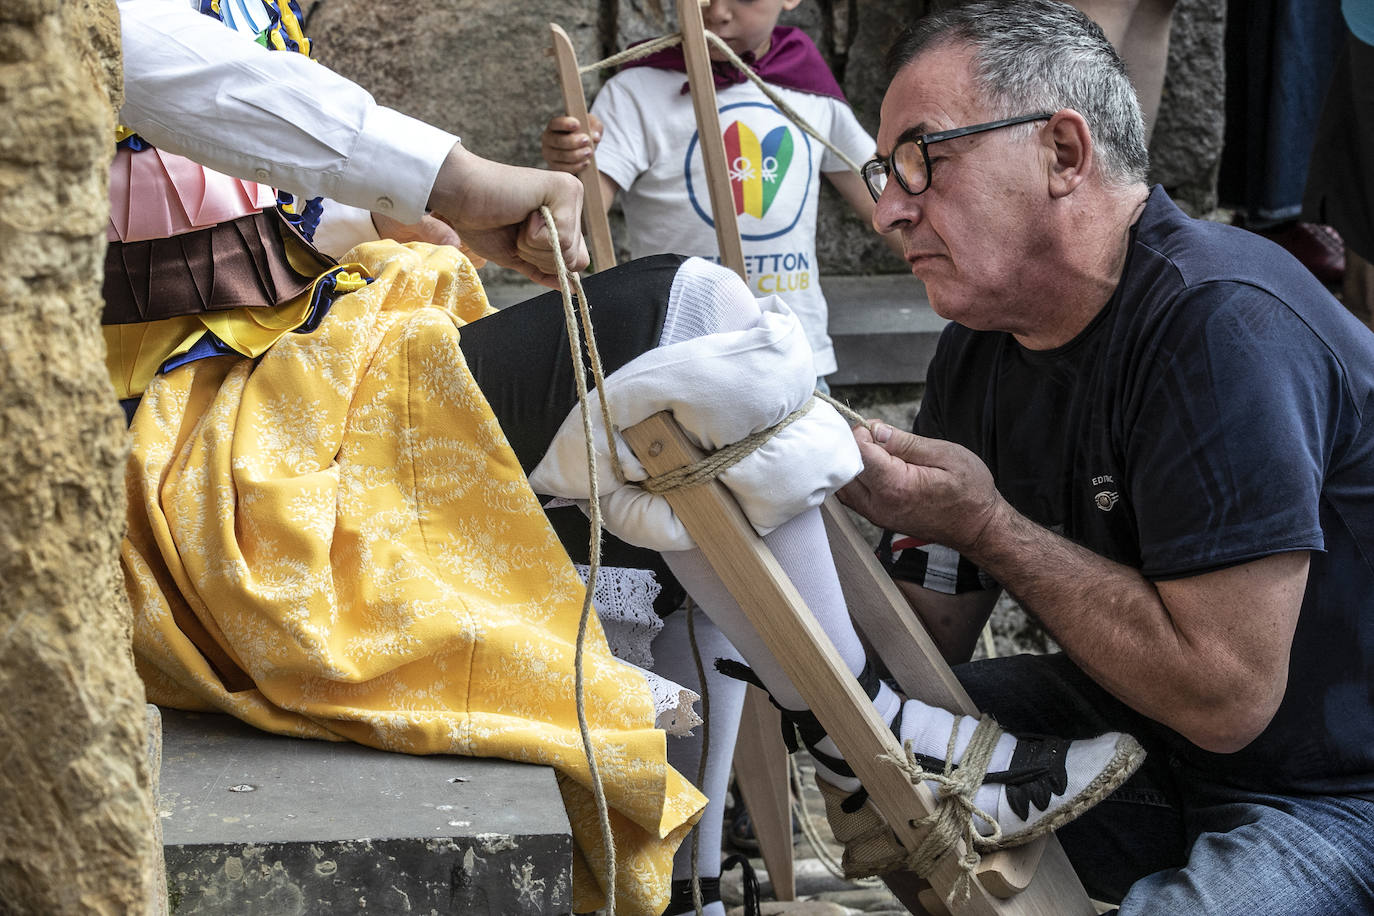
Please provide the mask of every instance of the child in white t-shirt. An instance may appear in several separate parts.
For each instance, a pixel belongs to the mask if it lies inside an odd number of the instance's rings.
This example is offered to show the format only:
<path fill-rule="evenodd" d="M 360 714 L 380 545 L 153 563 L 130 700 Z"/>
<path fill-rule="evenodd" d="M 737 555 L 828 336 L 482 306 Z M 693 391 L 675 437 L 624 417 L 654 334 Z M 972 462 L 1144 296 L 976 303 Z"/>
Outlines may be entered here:
<path fill-rule="evenodd" d="M 691 97 L 687 92 L 682 51 L 678 46 L 626 65 L 598 92 L 592 107 L 592 138 L 570 116 L 553 117 L 543 133 L 542 154 L 552 168 L 580 173 L 594 149 L 607 205 L 621 192 L 632 257 L 669 252 L 719 259 Z M 837 369 L 827 325 L 827 305 L 820 287 L 815 241 L 820 179 L 822 173 L 867 223 L 874 205 L 862 181 L 841 158 L 801 130 L 713 47 L 718 106 L 749 285 L 756 296 L 779 295 L 800 318 L 811 343 L 818 380 Z M 802 0 L 714 0 L 703 13 L 705 26 L 724 40 L 805 122 L 857 164 L 874 155 L 876 142 L 858 122 L 817 48 L 801 29 L 776 25 L 781 11 L 795 9 Z"/>

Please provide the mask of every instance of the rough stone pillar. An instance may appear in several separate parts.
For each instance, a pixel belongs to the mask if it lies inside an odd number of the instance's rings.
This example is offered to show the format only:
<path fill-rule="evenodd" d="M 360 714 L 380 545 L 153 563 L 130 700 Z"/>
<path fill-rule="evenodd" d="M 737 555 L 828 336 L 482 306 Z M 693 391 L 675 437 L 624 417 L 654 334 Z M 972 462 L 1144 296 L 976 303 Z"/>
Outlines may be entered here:
<path fill-rule="evenodd" d="M 124 523 L 123 468 L 126 452 L 124 425 L 104 368 L 104 350 L 99 324 L 113 106 L 119 88 L 118 23 L 114 0 L 5 0 L 0 11 L 0 217 L 0 602 L 0 912 L 21 914 L 140 913 L 158 904 L 156 885 L 162 872 L 145 746 L 145 706 L 129 648 L 130 617 L 116 555 Z"/>

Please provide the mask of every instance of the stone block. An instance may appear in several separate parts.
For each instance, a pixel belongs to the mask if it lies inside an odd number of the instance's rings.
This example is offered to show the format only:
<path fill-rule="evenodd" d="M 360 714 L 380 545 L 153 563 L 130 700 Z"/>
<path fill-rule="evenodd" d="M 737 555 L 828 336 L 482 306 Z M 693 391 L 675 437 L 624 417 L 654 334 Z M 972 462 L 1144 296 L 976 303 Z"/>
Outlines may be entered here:
<path fill-rule="evenodd" d="M 494 916 L 552 916 L 571 912 L 571 845 L 569 825 L 551 768 L 495 759 L 393 754 L 357 745 L 290 738 L 263 733 L 227 716 L 164 710 L 160 807 L 172 914 L 176 916 L 285 916 L 332 913 L 490 914 Z"/>
<path fill-rule="evenodd" d="M 830 385 L 886 385 L 924 382 L 928 364 L 947 321 L 934 314 L 921 281 L 908 274 L 884 274 L 867 276 L 823 276 L 821 283 L 830 309 L 829 330 L 835 347 L 838 370 L 828 378 Z"/>

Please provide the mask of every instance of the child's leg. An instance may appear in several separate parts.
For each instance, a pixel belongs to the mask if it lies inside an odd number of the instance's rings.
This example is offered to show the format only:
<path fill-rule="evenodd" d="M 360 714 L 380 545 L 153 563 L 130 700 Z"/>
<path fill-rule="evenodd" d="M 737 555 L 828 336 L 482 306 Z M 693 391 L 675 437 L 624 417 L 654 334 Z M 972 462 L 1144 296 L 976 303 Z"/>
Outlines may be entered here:
<path fill-rule="evenodd" d="M 819 510 L 809 510 L 763 538 L 833 643 L 852 675 L 859 676 L 866 663 L 865 652 L 852 625 L 834 568 Z M 664 558 L 672 572 L 746 658 L 775 701 L 786 711 L 806 710 L 806 704 L 699 550 L 664 553 Z M 887 684 L 879 682 L 873 702 L 882 719 L 890 725 L 902 710 L 900 739 L 925 738 L 916 751 L 941 758 L 945 755 L 953 714 L 908 700 L 909 716 L 899 697 Z M 851 775 L 834 770 L 817 757 L 817 770 L 829 782 L 853 792 L 859 784 Z M 828 737 L 815 746 L 822 754 L 843 759 Z M 1010 757 L 1010 748 L 1000 749 L 989 769 L 1001 769 Z M 985 786 L 982 792 L 992 794 L 989 803 L 995 803 L 996 786 Z M 935 729 L 924 727 L 934 719 Z"/>
<path fill-rule="evenodd" d="M 746 684 L 718 673 L 713 663 L 719 658 L 739 659 L 739 655 L 709 618 L 698 610 L 693 613 L 692 630 L 707 682 L 704 689 L 699 682 L 688 627 L 688 613 L 684 608 L 665 617 L 663 629 L 653 643 L 656 673 L 710 698 L 705 725 L 694 730 L 694 735 L 667 738 L 668 762 L 696 785 L 710 800 L 691 838 L 680 846 L 674 860 L 673 876 L 674 904 L 664 911 L 666 916 L 692 912 L 690 889 L 692 870 L 691 854 L 694 843 L 697 850 L 696 874 L 711 887 L 720 878 L 723 814 Z M 705 916 L 724 916 L 724 906 L 717 900 L 706 904 Z M 706 753 L 705 771 L 701 782 L 697 782 L 703 749 Z M 709 728 L 709 744 L 703 739 Z"/>
<path fill-rule="evenodd" d="M 1042 769 L 1044 786 L 1029 791 L 1030 808 L 1024 786 L 1010 792 L 1002 783 L 986 781 L 974 797 L 974 804 L 994 817 L 1006 834 L 1018 833 L 1061 812 L 1107 770 L 1119 783 L 1135 767 L 1129 739 L 1125 750 L 1117 746 L 1122 737 L 1114 733 L 1092 741 L 1043 743 L 1037 738 L 1019 739 L 1007 733 L 999 737 L 988 768 L 990 773 L 1031 768 Z M 844 602 L 819 510 L 809 510 L 763 538 L 854 675 L 859 676 L 867 661 Z M 807 706 L 699 550 L 664 553 L 669 568 L 745 657 L 778 704 L 788 711 L 804 710 Z M 877 712 L 915 752 L 943 762 L 956 720 L 952 713 L 914 700 L 904 700 L 880 681 L 871 694 Z M 847 795 L 860 788 L 831 739 L 823 736 L 809 744 L 821 780 Z M 953 756 L 958 763 L 967 748 L 977 723 L 966 717 L 959 721 Z M 979 830 L 991 834 L 992 825 L 979 823 Z"/>

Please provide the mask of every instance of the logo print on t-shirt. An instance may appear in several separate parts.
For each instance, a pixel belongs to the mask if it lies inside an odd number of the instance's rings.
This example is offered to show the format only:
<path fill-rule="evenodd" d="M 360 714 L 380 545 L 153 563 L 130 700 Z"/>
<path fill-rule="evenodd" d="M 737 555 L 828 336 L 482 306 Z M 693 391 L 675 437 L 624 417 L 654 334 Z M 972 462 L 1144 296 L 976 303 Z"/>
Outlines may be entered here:
<path fill-rule="evenodd" d="M 766 215 L 774 200 L 792 161 L 794 145 L 790 129 L 782 125 L 770 130 L 761 142 L 747 124 L 736 120 L 723 131 L 723 138 L 727 160 L 730 164 L 730 181 L 737 215 L 748 215 L 761 219 Z"/>
<path fill-rule="evenodd" d="M 1119 492 L 1112 490 L 1105 490 L 1097 493 L 1094 498 L 1094 502 L 1097 507 L 1104 512 L 1108 512 L 1116 505 L 1119 500 Z"/>
<path fill-rule="evenodd" d="M 797 129 L 774 105 L 750 101 L 721 106 L 720 115 L 730 186 L 741 239 L 747 243 L 783 237 L 795 230 L 807 208 L 818 163 L 813 162 L 811 139 Z M 699 134 L 694 132 L 682 161 L 686 190 L 693 210 L 707 226 L 714 227 Z"/>

